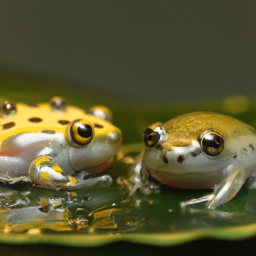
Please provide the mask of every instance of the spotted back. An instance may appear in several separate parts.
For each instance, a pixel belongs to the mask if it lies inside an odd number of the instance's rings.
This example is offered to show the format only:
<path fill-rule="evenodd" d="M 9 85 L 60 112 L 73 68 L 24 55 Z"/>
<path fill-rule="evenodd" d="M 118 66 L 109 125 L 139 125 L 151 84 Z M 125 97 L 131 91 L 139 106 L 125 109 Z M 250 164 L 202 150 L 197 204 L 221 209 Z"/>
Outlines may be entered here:
<path fill-rule="evenodd" d="M 31 132 L 42 132 L 51 133 L 60 132 L 64 133 L 67 125 L 71 122 L 76 119 L 85 119 L 91 122 L 95 126 L 95 135 L 103 135 L 109 132 L 114 127 L 110 123 L 96 116 L 90 114 L 86 114 L 84 110 L 77 107 L 71 106 L 67 106 L 61 109 L 54 109 L 51 104 L 44 103 L 36 105 L 29 105 L 21 103 L 16 103 L 16 111 L 9 116 L 3 115 L 0 118 L 0 146 L 5 139 L 17 134 Z"/>

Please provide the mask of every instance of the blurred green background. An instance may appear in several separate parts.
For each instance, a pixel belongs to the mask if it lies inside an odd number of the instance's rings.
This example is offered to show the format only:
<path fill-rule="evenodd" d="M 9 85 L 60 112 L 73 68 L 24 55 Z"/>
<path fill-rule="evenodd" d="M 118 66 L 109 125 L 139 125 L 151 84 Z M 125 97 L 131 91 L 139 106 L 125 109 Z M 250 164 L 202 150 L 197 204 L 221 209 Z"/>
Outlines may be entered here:
<path fill-rule="evenodd" d="M 107 92 L 116 97 L 123 97 L 131 101 L 169 102 L 186 99 L 204 99 L 224 97 L 239 94 L 250 95 L 255 94 L 255 66 L 256 54 L 255 49 L 256 39 L 255 28 L 256 18 L 255 14 L 256 2 L 251 0 L 242 2 L 238 1 L 185 1 L 163 0 L 159 1 L 123 0 L 110 0 L 78 1 L 58 0 L 52 1 L 12 0 L 0 2 L 0 63 L 7 64 L 61 77 L 65 80 L 79 84 L 79 93 L 86 95 L 85 86 L 103 95 Z"/>

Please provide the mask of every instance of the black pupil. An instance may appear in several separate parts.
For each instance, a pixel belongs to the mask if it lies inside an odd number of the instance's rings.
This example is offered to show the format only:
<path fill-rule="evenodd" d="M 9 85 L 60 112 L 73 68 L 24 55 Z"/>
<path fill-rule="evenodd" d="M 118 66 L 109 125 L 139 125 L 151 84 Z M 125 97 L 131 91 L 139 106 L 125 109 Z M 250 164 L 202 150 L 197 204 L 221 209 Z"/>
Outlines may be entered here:
<path fill-rule="evenodd" d="M 158 137 L 156 132 L 149 128 L 147 128 L 144 132 L 144 141 L 146 145 L 147 146 L 152 147 L 157 144 L 158 140 Z"/>
<path fill-rule="evenodd" d="M 209 148 L 213 148 L 217 149 L 221 146 L 221 142 L 219 137 L 217 135 L 211 134 L 209 134 L 205 136 L 204 141 L 204 146 L 208 148 L 211 147 Z"/>
<path fill-rule="evenodd" d="M 222 137 L 219 136 L 215 134 L 206 134 L 202 142 L 202 146 L 206 154 L 213 156 L 215 156 L 219 154 L 223 151 L 224 146 L 224 142 L 222 138 Z"/>
<path fill-rule="evenodd" d="M 87 138 L 91 137 L 92 133 L 92 129 L 90 125 L 86 124 L 79 123 L 78 129 L 78 133 L 81 137 L 86 138 Z"/>

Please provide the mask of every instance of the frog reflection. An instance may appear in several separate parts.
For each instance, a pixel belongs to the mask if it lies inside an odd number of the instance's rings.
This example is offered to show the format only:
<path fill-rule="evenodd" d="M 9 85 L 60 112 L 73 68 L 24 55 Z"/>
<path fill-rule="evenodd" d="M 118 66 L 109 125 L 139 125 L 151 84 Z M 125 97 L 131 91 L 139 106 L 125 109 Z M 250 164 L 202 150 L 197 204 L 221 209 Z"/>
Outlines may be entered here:
<path fill-rule="evenodd" d="M 5 196 L 5 205 L 1 203 L 0 226 L 0 233 L 23 232 L 33 232 L 37 231 L 41 233 L 43 229 L 50 229 L 58 231 L 85 229 L 85 232 L 96 232 L 100 229 L 108 229 L 108 234 L 111 230 L 114 232 L 129 230 L 131 228 L 127 223 L 127 219 L 130 219 L 129 213 L 132 211 L 131 201 L 127 200 L 127 193 L 118 189 L 98 188 L 88 188 L 74 192 L 64 191 L 50 191 L 33 188 L 29 191 L 26 191 L 25 197 L 17 192 L 17 190 L 11 190 L 10 187 L 4 187 L 4 192 L 0 196 Z M 27 201 L 26 205 L 23 204 Z"/>

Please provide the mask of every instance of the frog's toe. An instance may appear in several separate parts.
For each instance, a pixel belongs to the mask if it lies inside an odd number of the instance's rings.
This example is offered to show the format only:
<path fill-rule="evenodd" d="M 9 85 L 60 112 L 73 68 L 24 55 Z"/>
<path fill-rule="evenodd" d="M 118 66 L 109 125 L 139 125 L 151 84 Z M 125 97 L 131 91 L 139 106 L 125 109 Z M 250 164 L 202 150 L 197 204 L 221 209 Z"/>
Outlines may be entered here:
<path fill-rule="evenodd" d="M 83 188 L 88 187 L 97 186 L 104 187 L 108 187 L 112 185 L 112 179 L 110 175 L 102 175 L 102 176 L 90 178 L 88 178 L 80 182 L 78 181 L 75 187 Z"/>
<path fill-rule="evenodd" d="M 85 180 L 76 179 L 76 184 L 74 185 L 68 183 L 65 185 L 59 186 L 55 186 L 47 187 L 50 189 L 59 191 L 60 190 L 71 191 L 75 191 L 91 187 L 97 188 L 98 187 L 110 187 L 112 184 L 112 179 L 110 175 L 103 175 L 103 176 L 91 178 L 89 178 Z M 46 188 L 43 184 L 38 184 L 37 187 Z M 75 179 L 74 177 L 71 178 Z"/>
<path fill-rule="evenodd" d="M 180 206 L 181 208 L 185 208 L 186 206 L 195 204 L 204 202 L 208 202 L 212 200 L 214 196 L 215 195 L 211 194 L 209 195 L 195 199 L 191 199 L 187 201 L 184 201 L 180 202 Z"/>

